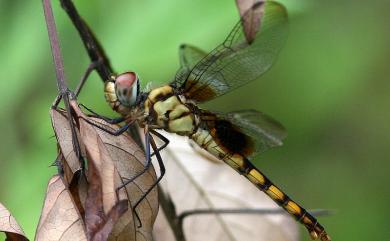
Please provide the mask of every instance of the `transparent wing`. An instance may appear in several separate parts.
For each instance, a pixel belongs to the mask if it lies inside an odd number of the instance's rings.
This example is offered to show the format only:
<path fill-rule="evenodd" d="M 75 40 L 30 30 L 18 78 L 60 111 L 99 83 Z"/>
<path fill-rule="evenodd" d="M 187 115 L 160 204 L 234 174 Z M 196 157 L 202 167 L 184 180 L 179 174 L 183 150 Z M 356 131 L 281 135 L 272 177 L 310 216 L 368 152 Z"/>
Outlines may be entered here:
<path fill-rule="evenodd" d="M 214 134 L 213 138 L 215 139 L 229 150 L 242 150 L 240 154 L 242 154 L 249 158 L 259 154 L 273 147 L 280 146 L 283 144 L 283 140 L 287 135 L 285 128 L 280 123 L 264 113 L 254 110 L 241 110 L 243 111 L 238 111 L 226 113 L 210 112 L 208 111 L 202 114 L 202 121 L 204 121 L 210 130 L 216 129 L 216 131 L 210 131 Z"/>
<path fill-rule="evenodd" d="M 287 14 L 285 8 L 281 4 L 270 1 L 254 4 L 242 17 L 228 36 L 226 40 L 198 62 L 187 74 L 178 74 L 171 85 L 177 88 L 188 98 L 198 102 L 204 102 L 226 93 L 255 79 L 264 73 L 271 67 L 284 43 L 287 35 Z M 252 24 L 257 30 L 248 30 L 247 23 L 253 21 L 253 15 L 259 13 L 259 8 L 264 8 L 264 12 L 263 17 L 259 18 L 260 24 Z M 256 36 L 248 39 L 244 32 L 255 32 Z"/>
<path fill-rule="evenodd" d="M 207 52 L 204 51 L 194 46 L 186 44 L 182 44 L 179 48 L 180 68 L 177 72 L 176 75 L 175 79 L 185 79 L 198 62 L 206 56 L 207 56 Z"/>

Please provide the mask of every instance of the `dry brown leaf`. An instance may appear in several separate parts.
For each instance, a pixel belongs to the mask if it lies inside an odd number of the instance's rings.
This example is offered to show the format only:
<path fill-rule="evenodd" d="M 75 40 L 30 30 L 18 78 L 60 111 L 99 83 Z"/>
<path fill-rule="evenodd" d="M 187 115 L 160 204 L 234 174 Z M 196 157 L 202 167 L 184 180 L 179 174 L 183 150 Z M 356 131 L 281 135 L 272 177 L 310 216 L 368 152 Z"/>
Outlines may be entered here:
<path fill-rule="evenodd" d="M 40 219 L 37 229 L 35 239 L 37 241 L 86 241 L 87 239 L 85 232 L 84 223 L 76 206 L 72 199 L 71 193 L 67 190 L 66 185 L 60 177 L 57 175 L 51 178 L 48 185 L 46 196 Z"/>
<path fill-rule="evenodd" d="M 82 142 L 85 147 L 89 161 L 94 160 L 95 168 L 99 174 L 98 176 L 102 177 L 103 209 L 106 216 L 119 200 L 129 199 L 133 205 L 148 189 L 156 181 L 156 175 L 152 167 L 145 173 L 130 184 L 126 186 L 126 189 L 121 189 L 117 199 L 115 190 L 125 181 L 138 173 L 143 169 L 145 157 L 142 150 L 138 147 L 127 133 L 118 136 L 114 136 L 87 123 L 83 118 L 88 118 L 82 114 L 75 103 L 71 104 L 79 117 L 84 117 L 79 119 L 81 138 Z M 152 190 L 136 209 L 142 223 L 142 227 L 138 227 L 138 222 L 135 222 L 131 208 L 121 217 L 115 226 L 108 240 L 152 240 L 152 229 L 158 210 L 158 205 L 157 190 Z M 105 128 L 117 129 L 117 126 L 107 124 L 100 120 L 92 118 L 88 119 Z"/>
<path fill-rule="evenodd" d="M 249 43 L 253 42 L 261 24 L 261 18 L 263 17 L 265 4 L 264 5 L 264 0 L 236 0 L 236 3 L 239 10 L 240 15 L 242 18 L 243 16 L 242 21 L 244 32 L 246 38 L 248 43 Z M 256 4 L 262 4 L 258 7 L 254 9 L 249 12 L 248 11 L 251 7 L 255 5 Z"/>
<path fill-rule="evenodd" d="M 119 219 L 128 209 L 128 201 L 124 190 L 122 189 L 116 192 L 116 188 L 120 185 L 120 177 L 111 158 L 102 141 L 93 127 L 82 119 L 80 119 L 80 133 L 81 139 L 85 147 L 88 164 L 88 186 L 87 197 L 85 203 L 85 220 L 88 240 L 97 241 L 102 241 L 107 240 L 115 224 Z"/>
<path fill-rule="evenodd" d="M 28 241 L 27 237 L 26 236 L 21 228 L 9 211 L 0 203 L 0 232 L 5 232 L 7 239 L 7 241 Z"/>
<path fill-rule="evenodd" d="M 95 129 L 104 143 L 116 167 L 123 182 L 141 171 L 144 167 L 144 163 L 145 157 L 143 151 L 134 142 L 128 134 L 124 134 L 119 136 L 113 136 L 99 129 Z M 151 231 L 158 212 L 158 201 L 157 190 L 155 187 L 140 204 L 137 208 L 137 212 L 139 215 L 142 223 L 142 227 L 136 229 L 136 240 L 151 240 Z M 137 200 L 141 197 L 156 180 L 156 175 L 152 165 L 148 170 L 148 171 L 126 186 L 127 193 L 132 195 L 129 198 L 133 207 Z M 118 232 L 114 230 L 113 234 L 120 233 L 119 230 L 129 230 L 129 217 L 123 217 L 120 221 L 120 225 L 116 225 Z M 95 121 L 106 128 L 112 128 L 115 126 L 104 124 L 101 120 L 93 119 Z"/>
<path fill-rule="evenodd" d="M 64 178 L 68 186 L 72 181 L 75 173 L 80 169 L 80 165 L 79 160 L 76 155 L 73 149 L 72 136 L 69 122 L 64 111 L 52 109 L 51 108 L 50 113 L 53 129 L 55 133 L 59 148 L 64 158 L 61 158 L 62 162 L 61 162 L 64 174 Z"/>
<path fill-rule="evenodd" d="M 181 137 L 164 133 L 170 140 L 170 144 L 162 154 L 167 168 L 167 173 L 161 185 L 164 191 L 170 195 L 176 207 L 177 214 L 187 211 L 197 209 L 226 208 L 230 209 L 245 208 L 261 208 L 280 209 L 275 203 L 229 167 L 221 162 L 211 162 L 191 148 L 187 140 Z M 298 241 L 298 227 L 294 220 L 287 215 L 267 215 L 241 214 L 225 215 L 200 215 L 187 217 L 184 222 L 184 230 L 187 241 L 205 240 L 210 241 L 224 240 L 247 241 Z M 157 241 L 174 240 L 168 224 L 163 222 L 163 217 L 159 214 L 154 230 L 154 235 Z"/>

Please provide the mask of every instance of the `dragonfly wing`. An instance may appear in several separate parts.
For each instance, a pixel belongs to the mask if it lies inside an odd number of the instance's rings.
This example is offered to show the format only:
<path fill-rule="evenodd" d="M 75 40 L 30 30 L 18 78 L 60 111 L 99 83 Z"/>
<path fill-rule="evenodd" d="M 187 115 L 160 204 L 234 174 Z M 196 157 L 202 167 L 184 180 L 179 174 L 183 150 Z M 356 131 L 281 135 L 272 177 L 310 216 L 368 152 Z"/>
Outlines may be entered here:
<path fill-rule="evenodd" d="M 186 44 L 182 44 L 179 48 L 180 69 L 177 71 L 175 79 L 178 80 L 184 79 L 189 75 L 191 71 L 200 60 L 207 56 L 207 52 L 204 51 L 197 47 L 190 45 Z M 175 86 L 176 88 L 180 88 L 182 86 Z"/>
<path fill-rule="evenodd" d="M 283 144 L 283 140 L 287 135 L 285 128 L 278 122 L 271 117 L 261 112 L 254 110 L 245 110 L 226 113 L 208 112 L 208 111 L 202 114 L 202 119 L 207 125 L 210 130 L 216 130 L 211 132 L 213 139 L 220 143 L 229 152 L 235 152 L 250 158 L 267 150 L 273 147 L 281 146 Z"/>
<path fill-rule="evenodd" d="M 207 52 L 204 51 L 197 47 L 190 45 L 186 44 L 182 44 L 184 45 L 181 45 L 179 51 L 180 59 L 180 63 L 182 67 L 185 67 L 191 70 L 200 60 L 207 56 Z"/>
<path fill-rule="evenodd" d="M 264 73 L 271 67 L 284 43 L 287 36 L 287 13 L 283 5 L 272 1 L 268 1 L 263 3 L 254 5 L 243 15 L 241 19 L 235 26 L 224 42 L 204 57 L 185 75 L 175 76 L 177 77 L 171 85 L 178 87 L 186 97 L 199 103 L 207 101 L 224 94 L 255 79 Z M 258 29 L 253 39 L 248 39 L 245 34 L 244 27 L 247 22 L 253 21 L 253 14 L 257 13 L 259 7 L 264 7 L 264 13 L 262 18 L 259 18 L 260 24 L 254 24 Z"/>

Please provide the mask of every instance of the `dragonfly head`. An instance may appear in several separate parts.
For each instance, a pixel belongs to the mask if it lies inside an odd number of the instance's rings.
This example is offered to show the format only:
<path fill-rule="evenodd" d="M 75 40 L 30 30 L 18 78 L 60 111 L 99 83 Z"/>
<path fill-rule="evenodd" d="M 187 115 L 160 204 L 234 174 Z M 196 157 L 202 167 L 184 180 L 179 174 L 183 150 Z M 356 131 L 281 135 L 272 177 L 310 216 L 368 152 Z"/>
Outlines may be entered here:
<path fill-rule="evenodd" d="M 125 106 L 130 107 L 134 106 L 136 102 L 139 93 L 140 85 L 138 77 L 136 73 L 134 72 L 124 72 L 126 73 L 119 74 L 115 79 L 115 92 L 120 103 Z"/>

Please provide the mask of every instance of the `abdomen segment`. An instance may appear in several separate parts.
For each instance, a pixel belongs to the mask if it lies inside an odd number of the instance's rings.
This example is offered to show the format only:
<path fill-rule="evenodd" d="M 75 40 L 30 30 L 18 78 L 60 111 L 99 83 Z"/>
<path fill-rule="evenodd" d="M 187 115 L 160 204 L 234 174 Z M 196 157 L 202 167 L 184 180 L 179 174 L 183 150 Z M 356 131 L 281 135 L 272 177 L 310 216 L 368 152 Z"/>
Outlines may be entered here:
<path fill-rule="evenodd" d="M 202 129 L 198 129 L 191 137 L 197 144 L 216 157 L 222 160 L 231 167 L 244 176 L 259 189 L 265 193 L 299 222 L 305 226 L 308 230 L 312 239 L 317 239 L 319 238 L 323 241 L 330 241 L 331 239 L 327 234 L 323 227 L 314 217 L 298 204 L 290 198 L 268 178 L 259 170 L 246 158 L 238 154 L 230 154 L 226 151 L 226 147 L 222 147 L 215 142 L 213 136 L 206 130 Z"/>

